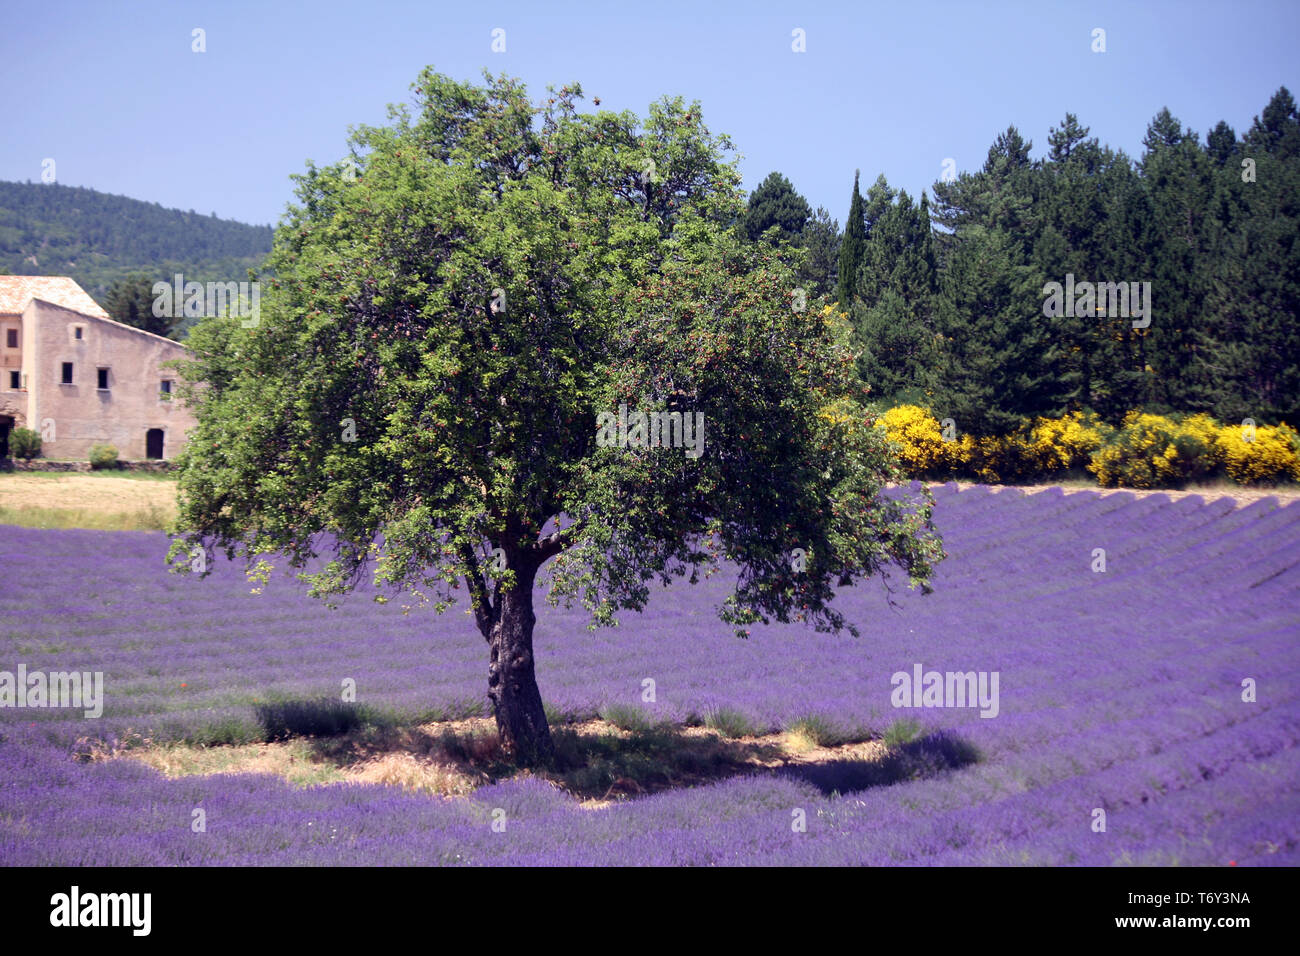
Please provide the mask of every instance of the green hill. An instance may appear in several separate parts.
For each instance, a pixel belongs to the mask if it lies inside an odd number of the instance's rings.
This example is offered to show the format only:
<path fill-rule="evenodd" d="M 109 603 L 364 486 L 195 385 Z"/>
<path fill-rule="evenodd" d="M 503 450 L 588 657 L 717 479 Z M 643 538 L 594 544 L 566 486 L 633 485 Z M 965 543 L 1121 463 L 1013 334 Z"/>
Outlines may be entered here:
<path fill-rule="evenodd" d="M 110 194 L 86 188 L 54 184 L 0 182 L 0 273 L 17 275 L 70 276 L 102 305 L 109 286 L 133 272 L 143 272 L 160 280 L 169 280 L 176 272 L 200 282 L 245 280 L 248 267 L 258 267 L 271 248 L 273 227 L 251 225 Z"/>

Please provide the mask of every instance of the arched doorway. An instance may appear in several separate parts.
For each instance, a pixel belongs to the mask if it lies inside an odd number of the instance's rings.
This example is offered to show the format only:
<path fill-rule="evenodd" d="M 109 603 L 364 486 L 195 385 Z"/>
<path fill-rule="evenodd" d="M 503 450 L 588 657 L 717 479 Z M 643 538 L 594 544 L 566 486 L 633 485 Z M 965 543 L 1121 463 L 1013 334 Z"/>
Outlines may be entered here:
<path fill-rule="evenodd" d="M 146 441 L 146 457 L 149 459 L 163 459 L 164 437 L 164 433 L 162 429 L 155 428 L 147 430 Z"/>

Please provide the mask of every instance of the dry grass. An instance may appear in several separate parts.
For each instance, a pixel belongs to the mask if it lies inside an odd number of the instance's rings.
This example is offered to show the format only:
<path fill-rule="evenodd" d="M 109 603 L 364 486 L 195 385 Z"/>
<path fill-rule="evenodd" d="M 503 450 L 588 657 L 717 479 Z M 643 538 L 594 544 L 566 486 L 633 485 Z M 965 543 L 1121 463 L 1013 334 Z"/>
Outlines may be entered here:
<path fill-rule="evenodd" d="M 128 743 L 113 750 L 88 739 L 80 741 L 76 752 L 83 761 L 130 759 L 139 761 L 170 777 L 224 774 L 273 774 L 297 786 L 313 786 L 344 782 L 373 783 L 396 786 L 415 792 L 445 796 L 466 794 L 489 777 L 466 769 L 460 765 L 488 759 L 500 750 L 494 735 L 484 735 L 479 728 L 452 730 L 453 725 L 468 722 L 450 722 L 406 731 L 362 731 L 333 739 L 295 738 L 283 741 L 235 745 L 208 746 L 178 743 L 158 744 L 137 735 L 128 735 Z"/>
<path fill-rule="evenodd" d="M 132 474 L 15 472 L 0 474 L 0 524 L 42 528 L 80 528 L 100 530 L 163 530 L 176 516 L 176 482 L 173 478 L 145 473 Z"/>
<path fill-rule="evenodd" d="M 793 730 L 785 733 L 783 740 L 784 750 L 793 755 L 805 754 L 818 749 L 819 745 L 813 737 L 801 730 Z"/>
<path fill-rule="evenodd" d="M 345 778 L 353 781 L 398 786 L 410 791 L 436 795 L 463 795 L 473 790 L 478 783 L 475 778 L 453 766 L 422 758 L 410 753 L 399 752 L 370 758 L 347 771 Z"/>
<path fill-rule="evenodd" d="M 314 760 L 305 742 L 300 740 L 274 744 L 257 744 L 211 747 L 196 747 L 173 745 L 130 752 L 123 755 L 139 760 L 170 777 L 217 774 L 274 774 L 298 786 L 309 786 L 346 780 L 346 776 L 338 769 Z"/>

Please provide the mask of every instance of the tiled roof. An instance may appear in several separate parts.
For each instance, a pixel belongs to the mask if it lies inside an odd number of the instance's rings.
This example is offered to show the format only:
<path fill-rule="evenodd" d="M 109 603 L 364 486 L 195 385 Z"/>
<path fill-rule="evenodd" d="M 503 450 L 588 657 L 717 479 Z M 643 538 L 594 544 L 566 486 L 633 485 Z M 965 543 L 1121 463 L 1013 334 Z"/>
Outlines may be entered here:
<path fill-rule="evenodd" d="M 0 314 L 21 314 L 31 299 L 36 298 L 84 314 L 106 319 L 111 317 L 73 279 L 66 277 L 0 276 Z"/>

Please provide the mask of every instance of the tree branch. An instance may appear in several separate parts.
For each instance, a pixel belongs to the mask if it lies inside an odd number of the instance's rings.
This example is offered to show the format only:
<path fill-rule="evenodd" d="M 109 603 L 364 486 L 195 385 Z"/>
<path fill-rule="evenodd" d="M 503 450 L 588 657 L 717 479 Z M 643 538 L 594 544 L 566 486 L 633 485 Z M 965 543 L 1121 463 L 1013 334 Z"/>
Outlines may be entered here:
<path fill-rule="evenodd" d="M 498 609 L 492 605 L 485 586 L 476 556 L 472 548 L 467 544 L 460 544 L 460 553 L 468 568 L 465 578 L 470 591 L 477 625 L 486 640 L 490 640 L 493 627 L 498 615 Z"/>

